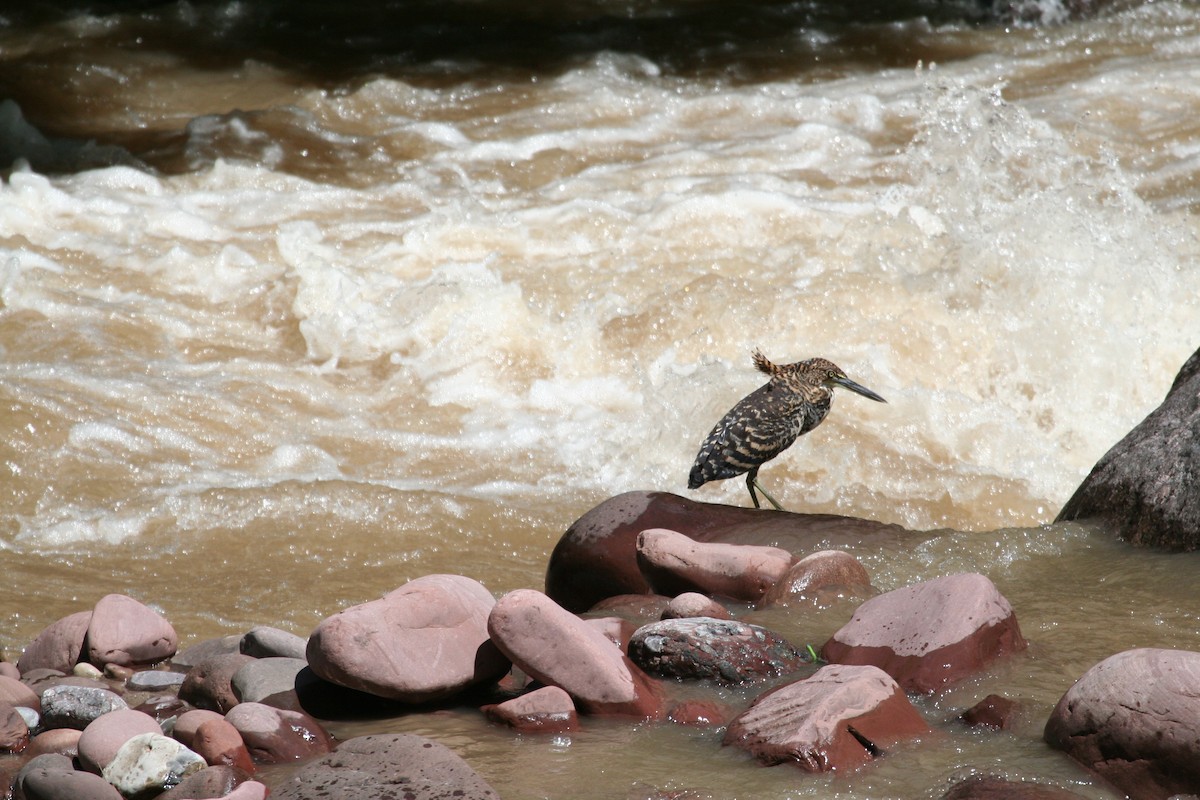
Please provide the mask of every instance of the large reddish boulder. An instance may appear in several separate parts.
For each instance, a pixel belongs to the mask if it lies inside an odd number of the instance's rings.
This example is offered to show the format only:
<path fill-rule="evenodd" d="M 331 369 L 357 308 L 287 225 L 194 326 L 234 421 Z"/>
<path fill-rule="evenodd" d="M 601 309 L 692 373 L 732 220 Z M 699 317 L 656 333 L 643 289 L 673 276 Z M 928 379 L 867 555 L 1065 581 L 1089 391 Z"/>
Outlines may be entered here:
<path fill-rule="evenodd" d="M 1135 649 L 1113 655 L 1088 670 L 1061 698 L 1045 726 L 1044 740 L 1112 783 L 1133 800 L 1158 800 L 1175 794 L 1200 795 L 1200 671 L 1200 652 L 1158 649 Z"/>
<path fill-rule="evenodd" d="M 178 648 L 179 639 L 172 625 L 157 612 L 133 598 L 118 594 L 111 594 L 100 599 L 94 607 L 88 627 L 86 640 L 88 660 L 99 668 L 112 663 L 121 666 L 139 666 L 157 663 L 173 656 Z"/>
<path fill-rule="evenodd" d="M 918 535 L 897 526 L 836 515 L 801 514 L 697 502 L 670 493 L 634 491 L 611 497 L 581 516 L 560 539 L 551 556 L 546 573 L 546 593 L 570 611 L 583 612 L 607 597 L 624 594 L 646 594 L 651 588 L 637 565 L 637 537 L 645 530 L 662 528 L 684 534 L 695 541 L 777 546 L 799 555 L 827 547 L 869 544 Z"/>
<path fill-rule="evenodd" d="M 929 580 L 871 598 L 858 607 L 851 621 L 838 630 L 820 651 L 823 658 L 832 663 L 878 666 L 897 680 L 905 690 L 929 694 L 983 669 L 999 657 L 1027 648 L 1010 604 L 985 575 L 962 573 Z"/>
<path fill-rule="evenodd" d="M 332 683 L 378 696 L 410 703 L 422 703 L 451 696 L 471 686 L 499 679 L 511 666 L 488 638 L 488 616 L 496 602 L 489 591 L 475 580 L 458 575 L 429 575 L 412 581 L 380 599 L 346 609 L 322 621 L 310 636 L 307 651 L 309 666 L 317 676 Z"/>
<path fill-rule="evenodd" d="M 630 661 L 614 643 L 597 628 L 568 611 L 540 592 L 532 590 L 517 590 L 501 597 L 489 617 L 488 628 L 497 646 L 528 675 L 544 683 L 564 689 L 586 713 L 658 719 L 665 715 L 663 692 L 658 684 Z"/>
<path fill-rule="evenodd" d="M 696 592 L 755 603 L 785 575 L 795 559 L 791 553 L 781 548 L 751 545 L 698 542 L 680 533 L 664 529 L 650 529 L 640 533 L 636 540 L 637 564 L 655 593 L 672 596 L 687 592 Z"/>
<path fill-rule="evenodd" d="M 17 663 L 18 670 L 23 674 L 38 669 L 50 669 L 69 674 L 80 660 L 92 614 L 90 610 L 75 613 L 62 618 L 44 628 L 25 649 Z"/>
<path fill-rule="evenodd" d="M 850 771 L 859 769 L 897 743 L 914 739 L 929 733 L 930 729 L 895 680 L 877 668 L 868 666 L 827 665 L 806 679 L 787 684 L 760 697 L 728 726 L 723 742 L 748 751 L 764 764 L 792 763 L 808 772 Z"/>

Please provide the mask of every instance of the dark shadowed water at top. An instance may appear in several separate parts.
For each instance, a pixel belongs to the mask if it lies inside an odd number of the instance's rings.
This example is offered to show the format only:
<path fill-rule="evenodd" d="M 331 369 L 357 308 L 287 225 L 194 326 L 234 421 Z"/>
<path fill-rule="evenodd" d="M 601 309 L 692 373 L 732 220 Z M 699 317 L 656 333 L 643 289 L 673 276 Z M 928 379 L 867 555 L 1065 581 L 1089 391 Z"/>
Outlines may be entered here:
<path fill-rule="evenodd" d="M 755 346 L 778 362 L 821 354 L 888 399 L 886 406 L 843 393 L 825 424 L 763 470 L 761 479 L 787 507 L 898 522 L 915 532 L 854 550 L 883 591 L 958 570 L 986 573 L 1013 604 L 1030 650 L 918 706 L 939 734 L 851 776 L 812 777 L 787 767 L 763 768 L 719 744 L 721 732 L 591 720 L 570 737 L 512 737 L 469 709 L 333 726 L 340 737 L 372 730 L 418 731 L 455 749 L 506 798 L 621 798 L 692 787 L 718 798 L 937 797 L 953 779 L 978 771 L 1062 783 L 1091 798 L 1113 796 L 1040 740 L 1046 715 L 1075 677 L 1107 655 L 1138 645 L 1200 649 L 1195 556 L 1136 552 L 1087 527 L 1050 523 L 1094 461 L 1159 402 L 1197 340 L 1200 167 L 1200 8 L 1177 1 L 1114 5 L 1079 20 L 1051 1 L 1011 8 L 1016 20 L 973 5 L 862 2 L 292 3 L 220 2 L 34 4 L 0 13 L 0 499 L 4 654 L 11 658 L 45 625 L 117 591 L 160 608 L 188 643 L 266 623 L 306 635 L 321 618 L 431 572 L 465 573 L 493 591 L 541 587 L 548 553 L 569 523 L 607 496 L 630 489 L 668 490 L 714 502 L 747 503 L 740 480 L 685 490 L 690 461 L 712 422 L 758 382 L 748 357 Z M 851 616 L 853 603 L 819 610 L 746 612 L 796 642 L 819 644 Z M 971 733 L 951 720 L 992 691 L 1021 701 L 1023 718 L 1011 733 Z M 758 690 L 718 690 L 736 708 Z"/>

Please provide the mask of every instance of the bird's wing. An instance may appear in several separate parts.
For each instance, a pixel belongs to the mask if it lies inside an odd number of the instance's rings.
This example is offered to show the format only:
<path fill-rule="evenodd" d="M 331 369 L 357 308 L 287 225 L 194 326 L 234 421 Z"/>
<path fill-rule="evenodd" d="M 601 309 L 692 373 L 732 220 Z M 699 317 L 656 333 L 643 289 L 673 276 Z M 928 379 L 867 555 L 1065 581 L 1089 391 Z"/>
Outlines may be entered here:
<path fill-rule="evenodd" d="M 696 488 L 706 482 L 733 477 L 746 472 L 772 459 L 793 443 L 796 437 L 791 424 L 784 415 L 778 395 L 768 384 L 753 392 L 733 407 L 714 427 L 702 444 L 689 477 L 689 488 Z"/>

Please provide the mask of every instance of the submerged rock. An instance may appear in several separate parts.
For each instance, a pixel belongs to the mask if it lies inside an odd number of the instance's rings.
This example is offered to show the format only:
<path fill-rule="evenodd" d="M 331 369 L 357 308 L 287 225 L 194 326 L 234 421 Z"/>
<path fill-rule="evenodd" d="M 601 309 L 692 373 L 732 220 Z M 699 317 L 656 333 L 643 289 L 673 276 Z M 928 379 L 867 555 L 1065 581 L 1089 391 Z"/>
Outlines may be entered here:
<path fill-rule="evenodd" d="M 929 580 L 879 595 L 861 604 L 848 624 L 839 629 L 820 651 L 823 658 L 831 663 L 875 665 L 891 675 L 908 691 L 931 693 L 977 672 L 998 658 L 1027 648 L 1011 606 L 987 577 L 974 573 L 963 573 Z"/>
<path fill-rule="evenodd" d="M 685 678 L 706 678 L 728 683 L 736 683 L 788 674 L 807 663 L 800 653 L 787 642 L 764 628 L 739 621 L 710 618 L 687 618 L 659 621 L 638 629 L 630 640 L 629 655 L 633 661 L 652 675 Z"/>
<path fill-rule="evenodd" d="M 956 783 L 942 796 L 941 800 L 1082 800 L 1083 796 L 1060 787 L 1030 782 L 1016 781 L 985 775 L 976 775 Z"/>
<path fill-rule="evenodd" d="M 1158 649 L 1137 649 L 1115 654 L 1089 669 L 1061 698 L 1045 726 L 1044 739 L 1136 800 L 1160 800 L 1175 794 L 1200 794 L 1200 657 L 1200 652 Z"/>
<path fill-rule="evenodd" d="M 968 725 L 977 727 L 981 726 L 1003 730 L 1011 728 L 1019 708 L 1015 701 L 996 694 L 990 694 L 962 714 L 960 719 Z"/>
<path fill-rule="evenodd" d="M 858 560 L 846 552 L 838 550 L 822 550 L 804 557 L 791 566 L 785 575 L 772 586 L 759 601 L 759 607 L 779 605 L 788 606 L 800 602 L 819 602 L 823 599 L 839 592 L 861 597 L 870 595 L 873 591 L 867 571 Z"/>
<path fill-rule="evenodd" d="M 485 706 L 481 709 L 491 721 L 506 725 L 522 733 L 554 733 L 577 730 L 579 726 L 576 709 L 568 693 L 556 686 L 546 686 L 499 704 Z"/>
<path fill-rule="evenodd" d="M 1079 520 L 1099 520 L 1115 529 L 1121 538 L 1133 544 L 1188 551 L 1200 549 L 1200 349 L 1184 363 L 1163 402 L 1100 459 L 1060 512 L 1056 521 Z"/>
<path fill-rule="evenodd" d="M 791 553 L 780 548 L 738 544 L 698 542 L 683 534 L 667 529 L 648 529 L 639 534 L 636 540 L 637 563 L 654 592 L 669 596 L 691 591 L 755 603 L 784 576 L 795 559 Z"/>

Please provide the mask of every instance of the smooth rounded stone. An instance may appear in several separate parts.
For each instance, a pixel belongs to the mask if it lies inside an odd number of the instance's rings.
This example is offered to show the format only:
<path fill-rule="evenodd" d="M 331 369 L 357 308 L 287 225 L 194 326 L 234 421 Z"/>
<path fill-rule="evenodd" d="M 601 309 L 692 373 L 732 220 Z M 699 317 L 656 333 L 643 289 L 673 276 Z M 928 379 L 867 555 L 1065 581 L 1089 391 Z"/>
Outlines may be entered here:
<path fill-rule="evenodd" d="M 133 598 L 119 594 L 110 594 L 100 599 L 93 609 L 86 640 L 88 662 L 100 667 L 112 663 L 124 666 L 140 666 L 154 664 L 169 658 L 177 651 L 179 639 L 174 629 L 167 620 L 154 610 Z"/>
<path fill-rule="evenodd" d="M 126 687 L 129 691 L 150 692 L 157 692 L 169 689 L 178 689 L 183 683 L 186 677 L 186 673 L 160 670 L 145 670 L 134 672 L 126 681 Z"/>
<path fill-rule="evenodd" d="M 86 662 L 81 662 L 73 667 L 70 672 L 72 676 L 95 681 L 99 681 L 105 678 L 106 674 L 106 670 L 102 670 L 94 665 Z"/>
<path fill-rule="evenodd" d="M 546 577 L 546 593 L 568 610 L 581 613 L 608 597 L 625 594 L 645 594 L 651 588 L 638 566 L 636 540 L 644 530 L 659 528 L 679 532 L 698 542 L 723 542 L 735 544 L 778 546 L 792 553 L 809 553 L 820 548 L 852 546 L 876 549 L 903 540 L 912 545 L 924 535 L 890 524 L 833 515 L 791 513 L 698 502 L 671 493 L 635 491 L 611 497 L 581 516 L 561 537 L 550 557 Z"/>
<path fill-rule="evenodd" d="M 521 670 L 545 684 L 558 686 L 569 693 L 579 708 L 587 713 L 657 719 L 665 714 L 663 692 L 659 685 L 631 662 L 605 635 L 540 592 L 524 589 L 511 592 L 498 600 L 488 620 L 488 628 L 496 645 Z"/>
<path fill-rule="evenodd" d="M 897 743 L 921 737 L 930 732 L 930 728 L 908 700 L 903 690 L 891 677 L 876 667 L 831 664 L 821 668 L 809 678 L 784 685 L 761 696 L 745 711 L 729 724 L 723 743 L 747 750 L 764 764 L 793 763 L 807 772 L 849 771 L 859 769 Z"/>
<path fill-rule="evenodd" d="M 975 775 L 957 783 L 942 795 L 941 800 L 1082 800 L 1083 796 L 1060 787 L 1023 781 L 1015 781 L 988 775 Z"/>
<path fill-rule="evenodd" d="M 659 619 L 672 598 L 654 594 L 623 594 L 601 599 L 585 613 L 617 616 L 632 622 L 637 626 Z"/>
<path fill-rule="evenodd" d="M 127 681 L 136 674 L 136 670 L 130 667 L 120 666 L 113 663 L 106 664 L 98 677 L 102 677 L 114 680 L 123 681 Z M 76 665 L 75 674 L 79 674 L 80 668 L 86 665 Z"/>
<path fill-rule="evenodd" d="M 1098 520 L 1115 530 L 1121 538 L 1133 544 L 1188 551 L 1200 549 L 1200 481 L 1196 480 L 1196 456 L 1200 443 L 1200 404 L 1195 400 L 1200 394 L 1200 352 L 1199 348 L 1184 364 L 1162 403 L 1103 456 L 1061 510 L 1056 521 L 1079 520 Z"/>
<path fill-rule="evenodd" d="M 522 733 L 557 733 L 576 730 L 579 726 L 576 708 L 568 693 L 556 686 L 547 686 L 499 704 L 485 706 L 480 710 L 493 722 L 506 725 Z"/>
<path fill-rule="evenodd" d="M 78 753 L 78 741 L 82 734 L 80 730 L 67 728 L 59 728 L 44 731 L 33 738 L 25 754 L 30 757 L 45 754 L 58 754 L 74 759 Z"/>
<path fill-rule="evenodd" d="M 679 532 L 665 529 L 648 529 L 639 534 L 636 543 L 638 565 L 653 591 L 671 597 L 688 591 L 725 597 L 755 603 L 785 575 L 795 559 L 789 551 L 776 547 L 722 543 L 698 542 Z"/>
<path fill-rule="evenodd" d="M 959 573 L 918 583 L 871 598 L 859 606 L 850 622 L 837 631 L 821 650 L 821 656 L 830 663 L 878 666 L 896 679 L 905 690 L 932 694 L 954 682 L 973 675 L 997 659 L 1027 648 L 1010 605 L 987 577 L 974 573 Z"/>
<path fill-rule="evenodd" d="M 291 693 L 293 700 L 284 704 L 288 707 L 295 707 L 297 701 L 294 699 L 297 677 L 308 665 L 306 659 L 285 657 L 262 657 L 245 664 L 232 676 L 231 685 L 235 695 L 243 702 L 265 702 L 269 705 L 281 705 L 277 703 L 267 702 L 272 697 Z"/>
<path fill-rule="evenodd" d="M 1045 741 L 1096 773 L 1135 800 L 1163 799 L 1173 794 L 1200 794 L 1200 657 L 1199 652 L 1147 648 L 1119 652 L 1092 667 L 1063 695 L 1045 725 Z"/>
<path fill-rule="evenodd" d="M 669 713 L 669 720 L 676 724 L 694 727 L 717 727 L 724 726 L 729 718 L 728 710 L 716 702 L 704 700 L 689 700 L 676 704 Z"/>
<path fill-rule="evenodd" d="M 224 796 L 224 800 L 264 800 L 271 793 L 266 785 L 257 781 L 250 780 L 241 784 L 231 792 Z"/>
<path fill-rule="evenodd" d="M 25 649 L 18 662 L 17 666 L 22 675 L 37 669 L 49 669 L 68 674 L 80 660 L 88 627 L 93 613 L 89 610 L 74 613 L 58 620 L 43 629 Z"/>
<path fill-rule="evenodd" d="M 16 710 L 30 730 L 41 728 L 41 717 L 40 713 L 32 708 L 25 706 L 13 706 Z"/>
<path fill-rule="evenodd" d="M 239 645 L 240 652 L 261 659 L 278 657 L 279 658 L 306 659 L 307 639 L 290 632 L 268 626 L 256 626 L 243 636 Z"/>
<path fill-rule="evenodd" d="M 615 617 L 597 617 L 585 618 L 585 622 L 602 633 L 607 638 L 623 651 L 627 648 L 629 640 L 638 627 L 631 622 L 622 618 Z"/>
<path fill-rule="evenodd" d="M 9 677 L 15 679 L 20 680 L 21 674 L 16 664 L 9 661 L 0 661 L 0 676 Z"/>
<path fill-rule="evenodd" d="M 685 592 L 673 598 L 662 611 L 661 620 L 682 619 L 700 617 L 719 619 L 730 619 L 731 615 L 724 606 L 703 594 L 692 592 Z"/>
<path fill-rule="evenodd" d="M 1003 730 L 1009 729 L 1013 726 L 1019 707 L 1015 701 L 996 694 L 990 694 L 962 714 L 960 718 L 966 724 L 975 727 L 985 727 Z"/>
<path fill-rule="evenodd" d="M 195 731 L 189 748 L 202 757 L 209 766 L 227 765 L 235 767 L 251 774 L 256 770 L 253 761 L 240 733 L 231 723 L 223 719 L 206 721 Z"/>
<path fill-rule="evenodd" d="M 27 800 L 124 800 L 120 792 L 101 777 L 90 773 L 75 770 L 69 758 L 56 754 L 45 754 L 30 760 L 18 773 L 14 782 L 15 796 L 23 797 Z"/>
<path fill-rule="evenodd" d="M 179 689 L 179 698 L 198 708 L 213 710 L 223 713 L 236 706 L 239 701 L 232 687 L 232 678 L 242 667 L 254 661 L 252 657 L 237 653 L 223 653 L 206 658 L 190 669 Z"/>
<path fill-rule="evenodd" d="M 47 729 L 64 727 L 83 730 L 96 719 L 115 710 L 129 709 L 127 703 L 119 696 L 110 690 L 96 687 L 60 684 L 46 689 L 41 694 L 42 727 Z"/>
<path fill-rule="evenodd" d="M 7 676 L 0 676 L 0 704 L 27 707 L 37 710 L 41 709 L 39 696 L 32 688 L 21 681 Z"/>
<path fill-rule="evenodd" d="M 759 607 L 767 607 L 776 605 L 787 606 L 802 602 L 820 602 L 831 595 L 842 592 L 855 596 L 869 595 L 872 591 L 869 575 L 861 562 L 850 554 L 839 550 L 823 550 L 811 554 L 797 561 L 777 583 L 766 592 L 759 602 Z"/>
<path fill-rule="evenodd" d="M 176 721 L 172 731 L 173 737 L 182 742 L 185 746 L 192 747 L 194 736 L 199 727 L 209 721 L 216 720 L 225 721 L 224 715 L 212 710 L 194 709 L 181 714 Z"/>
<path fill-rule="evenodd" d="M 380 599 L 346 609 L 320 622 L 308 640 L 307 659 L 313 672 L 326 681 L 377 696 L 409 703 L 424 703 L 452 696 L 472 686 L 496 681 L 511 667 L 489 639 L 486 622 L 495 602 L 490 592 L 476 580 L 456 575 L 429 575 L 412 581 Z"/>
<path fill-rule="evenodd" d="M 153 718 L 141 712 L 126 708 L 113 711 L 97 718 L 84 729 L 77 744 L 80 763 L 86 770 L 99 774 L 111 763 L 125 743 L 137 736 L 148 733 L 161 734 L 161 728 Z"/>
<path fill-rule="evenodd" d="M 185 777 L 178 785 L 158 796 L 157 800 L 196 800 L 200 798 L 227 798 L 239 787 L 250 780 L 250 774 L 234 767 L 221 765 L 203 768 Z"/>
<path fill-rule="evenodd" d="M 157 794 L 180 783 L 185 777 L 207 766 L 204 759 L 177 741 L 158 733 L 145 733 L 134 737 L 126 742 L 102 772 L 103 778 L 111 784 L 125 797 L 136 797 Z"/>
<path fill-rule="evenodd" d="M 499 800 L 499 796 L 462 758 L 440 743 L 413 734 L 380 734 L 355 738 L 342 743 L 335 752 L 319 758 L 303 766 L 281 785 L 272 788 L 271 800 L 310 800 L 319 796 L 323 800 L 394 800 L 401 795 L 407 800 L 442 800 L 453 797 L 457 800 Z"/>
<path fill-rule="evenodd" d="M 328 734 L 314 718 L 302 712 L 275 708 L 260 703 L 246 702 L 234 707 L 225 716 L 225 720 L 237 729 L 253 759 L 260 763 L 279 763 L 306 759 L 329 752 L 331 744 Z"/>
<path fill-rule="evenodd" d="M 808 663 L 801 654 L 787 642 L 765 628 L 743 622 L 702 617 L 666 620 L 644 626 L 634 633 L 628 648 L 629 656 L 635 664 L 654 676 L 715 680 L 726 683 L 737 683 L 787 674 Z"/>
<path fill-rule="evenodd" d="M 21 753 L 28 747 L 30 740 L 30 729 L 25 719 L 15 706 L 0 703 L 0 753 Z"/>
<path fill-rule="evenodd" d="M 178 652 L 170 660 L 171 664 L 178 668 L 190 669 L 215 656 L 231 654 L 240 654 L 243 635 L 234 634 L 223 637 L 201 641 Z"/>

